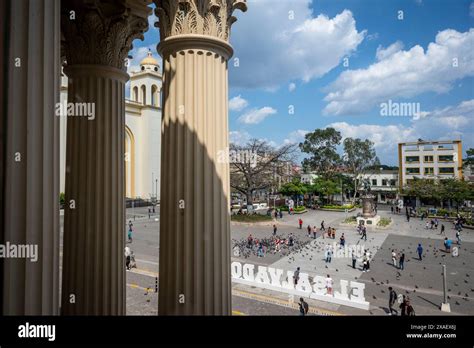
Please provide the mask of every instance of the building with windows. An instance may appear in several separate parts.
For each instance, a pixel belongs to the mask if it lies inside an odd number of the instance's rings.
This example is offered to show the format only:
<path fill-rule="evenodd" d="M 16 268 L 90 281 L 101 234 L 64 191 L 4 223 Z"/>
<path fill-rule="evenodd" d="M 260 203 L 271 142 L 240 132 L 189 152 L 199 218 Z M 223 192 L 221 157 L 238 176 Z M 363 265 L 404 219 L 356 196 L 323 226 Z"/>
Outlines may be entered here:
<path fill-rule="evenodd" d="M 359 176 L 359 182 L 365 180 L 369 181 L 372 194 L 374 194 L 378 203 L 390 203 L 394 200 L 399 198 L 398 195 L 399 191 L 398 180 L 398 170 L 382 170 L 376 170 L 368 171 L 364 173 Z"/>
<path fill-rule="evenodd" d="M 399 161 L 399 184 L 401 188 L 415 178 L 424 179 L 432 179 L 430 180 L 449 178 L 462 178 L 462 143 L 459 139 L 452 141 L 424 141 L 401 143 L 398 144 Z"/>
<path fill-rule="evenodd" d="M 305 184 L 312 185 L 313 185 L 318 177 L 319 176 L 315 173 L 311 172 L 312 173 L 302 173 L 301 176 L 301 182 Z"/>

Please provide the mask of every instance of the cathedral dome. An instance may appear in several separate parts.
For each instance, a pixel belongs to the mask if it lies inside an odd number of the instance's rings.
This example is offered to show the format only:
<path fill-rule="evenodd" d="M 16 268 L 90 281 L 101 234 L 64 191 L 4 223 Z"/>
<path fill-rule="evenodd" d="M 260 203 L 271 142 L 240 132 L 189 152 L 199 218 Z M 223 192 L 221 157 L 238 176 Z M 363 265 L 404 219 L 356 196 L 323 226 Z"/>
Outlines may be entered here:
<path fill-rule="evenodd" d="M 151 51 L 149 51 L 147 55 L 140 63 L 141 66 L 148 65 L 156 66 L 159 67 L 159 65 L 158 61 L 154 58 L 153 57 Z"/>

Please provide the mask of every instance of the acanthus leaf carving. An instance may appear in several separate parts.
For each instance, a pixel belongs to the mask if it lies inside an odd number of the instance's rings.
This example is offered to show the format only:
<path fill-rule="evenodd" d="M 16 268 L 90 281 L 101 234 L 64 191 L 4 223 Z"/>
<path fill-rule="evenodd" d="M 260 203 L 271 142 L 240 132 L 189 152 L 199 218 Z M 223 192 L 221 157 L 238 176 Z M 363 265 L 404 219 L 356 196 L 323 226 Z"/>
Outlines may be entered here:
<path fill-rule="evenodd" d="M 229 40 L 231 26 L 237 19 L 232 15 L 237 9 L 245 12 L 247 9 L 246 0 L 179 0 L 175 1 L 165 0 L 154 0 L 156 6 L 155 13 L 160 20 L 154 25 L 160 29 L 160 38 L 162 41 L 167 38 L 172 36 L 190 34 L 198 34 L 212 36 L 228 42 Z"/>
<path fill-rule="evenodd" d="M 65 0 L 62 5 L 61 27 L 64 38 L 63 43 L 66 60 L 68 65 L 87 64 L 105 65 L 124 70 L 124 62 L 132 46 L 132 41 L 136 39 L 144 39 L 143 33 L 148 29 L 147 15 L 152 10 L 143 4 L 140 14 L 128 7 L 126 0 L 115 1 L 109 0 L 96 1 L 86 0 Z M 71 20 L 69 16 L 72 9 L 75 13 L 75 18 Z"/>

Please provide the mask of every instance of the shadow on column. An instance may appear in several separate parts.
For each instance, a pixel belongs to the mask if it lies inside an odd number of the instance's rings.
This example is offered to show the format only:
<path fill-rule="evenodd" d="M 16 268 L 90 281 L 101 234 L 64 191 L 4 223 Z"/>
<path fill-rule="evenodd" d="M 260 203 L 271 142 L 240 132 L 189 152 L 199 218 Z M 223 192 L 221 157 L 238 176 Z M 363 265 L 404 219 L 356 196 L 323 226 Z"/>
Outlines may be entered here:
<path fill-rule="evenodd" d="M 225 151 L 228 145 L 227 112 L 211 122 L 206 123 L 212 116 L 202 114 L 194 104 L 194 110 L 187 110 L 184 115 L 173 114 L 178 110 L 167 110 L 172 106 L 166 98 L 169 94 L 170 81 L 176 77 L 171 70 L 164 78 L 169 80 L 164 87 L 164 109 L 162 125 L 162 150 L 160 210 L 159 296 L 159 315 L 231 315 L 230 245 L 229 168 L 228 163 L 218 163 L 218 151 Z M 222 108 L 222 98 L 226 91 L 214 89 L 213 93 L 206 95 L 203 104 L 206 109 L 209 103 Z M 181 97 L 185 100 L 195 100 L 198 91 L 191 88 Z M 179 121 L 167 123 L 170 118 L 175 118 Z M 189 123 L 194 124 L 195 130 L 189 127 Z M 170 111 L 173 117 L 165 117 Z"/>

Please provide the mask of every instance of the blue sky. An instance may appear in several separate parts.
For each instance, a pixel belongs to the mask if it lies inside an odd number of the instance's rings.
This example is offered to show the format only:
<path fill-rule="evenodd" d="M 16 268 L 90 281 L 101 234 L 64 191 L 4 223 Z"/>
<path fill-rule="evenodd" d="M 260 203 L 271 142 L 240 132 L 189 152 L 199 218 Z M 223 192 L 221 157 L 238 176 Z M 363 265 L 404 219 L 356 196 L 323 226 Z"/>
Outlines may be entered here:
<path fill-rule="evenodd" d="M 374 141 L 377 153 L 384 164 L 396 164 L 398 142 L 418 140 L 463 139 L 463 151 L 474 146 L 474 1 L 468 0 L 248 0 L 248 13 L 236 13 L 237 20 L 232 29 L 231 42 L 236 52 L 229 62 L 230 135 L 231 141 L 243 143 L 252 137 L 266 139 L 276 146 L 290 142 L 299 143 L 308 131 L 333 125 L 345 137 L 369 138 Z M 149 47 L 155 52 L 158 41 L 158 29 L 150 28 L 143 42 L 134 41 L 132 68 L 144 57 Z M 397 103 L 413 103 L 419 106 L 420 114 L 402 116 L 381 116 L 381 104 L 390 101 Z M 150 23 L 157 20 L 150 16 Z"/>

